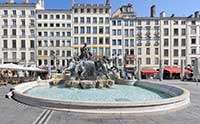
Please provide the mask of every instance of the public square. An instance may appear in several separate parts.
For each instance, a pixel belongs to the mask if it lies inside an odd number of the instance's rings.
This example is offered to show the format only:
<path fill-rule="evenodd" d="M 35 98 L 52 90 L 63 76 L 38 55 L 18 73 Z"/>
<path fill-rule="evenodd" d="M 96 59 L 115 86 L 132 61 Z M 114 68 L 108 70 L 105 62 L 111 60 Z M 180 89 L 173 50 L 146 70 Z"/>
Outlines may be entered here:
<path fill-rule="evenodd" d="M 198 124 L 200 121 L 199 115 L 200 113 L 200 85 L 197 85 L 196 82 L 182 82 L 178 80 L 166 80 L 161 83 L 179 86 L 185 88 L 189 90 L 191 94 L 191 102 L 187 108 L 171 112 L 159 113 L 142 115 L 132 114 L 87 114 L 75 113 L 59 111 L 54 111 L 37 108 L 25 105 L 13 100 L 5 98 L 5 94 L 8 92 L 11 85 L 7 86 L 8 87 L 2 86 L 0 88 L 0 108 L 1 112 L 0 116 L 1 124 Z M 159 81 L 153 80 L 149 80 L 153 82 L 157 82 Z"/>

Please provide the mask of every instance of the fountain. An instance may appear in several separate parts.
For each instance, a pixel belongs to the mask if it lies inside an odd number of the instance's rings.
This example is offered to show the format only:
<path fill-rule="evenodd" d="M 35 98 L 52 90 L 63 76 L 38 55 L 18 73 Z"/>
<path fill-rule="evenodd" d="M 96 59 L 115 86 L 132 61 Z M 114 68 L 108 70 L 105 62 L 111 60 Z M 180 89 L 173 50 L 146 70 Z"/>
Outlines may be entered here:
<path fill-rule="evenodd" d="M 62 79 L 65 79 L 63 80 L 55 80 L 49 83 L 52 85 L 57 85 L 63 82 L 64 82 L 66 88 L 79 88 L 83 89 L 96 88 L 101 88 L 105 87 L 110 88 L 115 84 L 115 80 L 118 78 L 117 75 L 118 68 L 114 66 L 112 67 L 110 67 L 109 60 L 107 57 L 104 57 L 99 60 L 94 60 L 93 56 L 86 44 L 85 44 L 83 48 L 81 50 L 81 54 L 75 61 L 75 58 L 70 62 L 69 67 L 64 70 L 63 73 L 64 77 L 67 77 Z"/>
<path fill-rule="evenodd" d="M 58 110 L 75 112 L 94 113 L 119 113 L 117 114 L 126 113 L 143 113 L 158 112 L 163 111 L 176 110 L 184 107 L 190 103 L 190 95 L 189 91 L 179 87 L 167 85 L 162 83 L 155 83 L 143 81 L 137 81 L 132 84 L 128 81 L 121 79 L 118 75 L 118 71 L 119 69 L 114 66 L 110 68 L 108 59 L 105 57 L 97 61 L 93 59 L 92 55 L 87 47 L 86 43 L 85 45 L 81 50 L 81 55 L 76 59 L 72 60 L 68 67 L 63 72 L 63 76 L 59 75 L 58 74 L 54 80 L 42 80 L 21 84 L 15 87 L 14 94 L 13 98 L 16 100 L 26 104 L 38 107 L 51 109 Z M 120 85 L 116 83 L 117 81 Z"/>

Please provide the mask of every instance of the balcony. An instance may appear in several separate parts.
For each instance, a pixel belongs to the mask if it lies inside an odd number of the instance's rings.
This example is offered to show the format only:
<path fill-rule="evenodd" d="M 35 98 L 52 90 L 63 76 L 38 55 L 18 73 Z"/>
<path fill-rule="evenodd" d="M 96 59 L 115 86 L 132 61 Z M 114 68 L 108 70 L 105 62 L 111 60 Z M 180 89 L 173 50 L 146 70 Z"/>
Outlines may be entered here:
<path fill-rule="evenodd" d="M 8 38 L 8 35 L 3 35 L 2 38 Z"/>
<path fill-rule="evenodd" d="M 11 28 L 17 28 L 17 25 L 11 25 Z"/>
<path fill-rule="evenodd" d="M 35 28 L 35 25 L 34 24 L 30 24 L 29 27 L 30 28 Z"/>
<path fill-rule="evenodd" d="M 145 42 L 147 43 L 144 45 L 149 46 L 152 44 L 150 42 Z"/>
<path fill-rule="evenodd" d="M 35 38 L 35 35 L 29 35 L 29 38 Z"/>
<path fill-rule="evenodd" d="M 3 27 L 1 28 L 8 28 L 8 25 L 6 24 L 1 26 Z"/>
<path fill-rule="evenodd" d="M 27 36 L 23 35 L 20 35 L 20 38 L 25 38 Z"/>
<path fill-rule="evenodd" d="M 5 58 L 2 60 L 6 63 L 18 63 L 20 60 L 16 58 Z"/>
<path fill-rule="evenodd" d="M 20 25 L 20 28 L 25 28 L 27 26 L 23 25 Z"/>
<path fill-rule="evenodd" d="M 137 43 L 137 46 L 142 46 L 142 43 Z"/>
<path fill-rule="evenodd" d="M 20 18 L 25 18 L 27 16 L 25 15 L 20 15 Z"/>

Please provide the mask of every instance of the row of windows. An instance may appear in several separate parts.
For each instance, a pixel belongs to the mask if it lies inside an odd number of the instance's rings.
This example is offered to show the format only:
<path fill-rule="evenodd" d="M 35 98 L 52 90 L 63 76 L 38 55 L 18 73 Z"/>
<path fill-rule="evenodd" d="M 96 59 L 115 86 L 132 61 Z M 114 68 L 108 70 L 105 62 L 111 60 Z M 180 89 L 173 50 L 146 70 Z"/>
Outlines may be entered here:
<path fill-rule="evenodd" d="M 174 49 L 173 51 L 173 57 L 181 57 L 179 56 L 184 57 L 186 56 L 186 50 L 184 49 L 178 50 L 180 49 Z M 164 49 L 164 57 L 169 57 L 169 51 L 171 54 L 172 50 L 171 52 L 169 49 Z M 181 52 L 180 56 L 179 53 L 179 52 Z"/>
<path fill-rule="evenodd" d="M 91 21 L 91 17 L 85 17 L 87 18 L 83 17 L 80 17 L 80 20 L 78 17 L 74 17 L 74 23 L 89 23 L 89 25 L 92 21 L 93 24 L 97 24 L 97 22 L 100 24 L 106 23 L 104 24 L 109 24 L 109 20 L 110 22 L 109 17 L 104 18 L 102 17 L 96 18 L 98 17 L 93 17 Z"/>
<path fill-rule="evenodd" d="M 9 58 L 10 60 L 8 53 L 9 52 L 3 52 L 3 55 L 4 61 L 8 61 Z M 12 58 L 10 59 L 15 60 L 19 59 L 17 58 L 19 57 L 16 55 L 20 54 L 16 52 L 12 52 Z M 20 52 L 21 54 L 21 58 L 20 59 L 22 60 L 26 60 L 27 55 L 26 57 L 27 53 L 25 52 Z M 35 53 L 34 52 L 30 52 L 30 60 L 35 60 Z"/>
<path fill-rule="evenodd" d="M 38 32 L 38 36 L 40 37 L 44 36 L 45 37 L 49 36 L 52 37 L 56 36 L 57 37 L 71 37 L 71 32 L 48 32 L 44 31 L 46 32 Z"/>
<path fill-rule="evenodd" d="M 185 25 L 186 23 L 187 22 L 183 20 L 181 21 L 177 20 L 173 20 L 172 24 L 175 25 L 180 25 L 178 24 Z M 165 20 L 163 22 L 164 25 L 169 25 L 169 22 L 171 21 Z"/>
<path fill-rule="evenodd" d="M 38 50 L 38 56 L 43 56 L 41 55 L 48 56 L 52 56 L 54 52 L 56 56 L 66 57 L 70 57 L 71 55 L 71 51 L 67 51 L 55 50 L 57 51 L 50 50 L 52 51 L 45 50 L 41 51 L 43 50 Z"/>
<path fill-rule="evenodd" d="M 105 48 L 99 47 L 101 48 L 94 47 L 93 48 L 89 48 L 93 55 L 107 56 L 110 56 L 110 51 L 111 53 L 110 48 Z M 74 48 L 74 53 L 78 54 L 79 52 L 80 54 L 80 49 L 78 48 Z"/>
<path fill-rule="evenodd" d="M 7 19 L 3 19 L 3 28 L 10 26 L 9 25 L 9 20 Z M 20 19 L 21 25 L 20 23 L 20 28 L 22 28 L 26 26 L 27 24 L 26 25 L 26 20 L 24 19 Z M 12 19 L 11 22 L 11 24 L 12 22 L 11 27 L 17 27 L 17 20 L 16 19 Z M 30 19 L 29 24 L 29 26 L 34 27 L 35 25 L 35 20 L 34 19 Z"/>
<path fill-rule="evenodd" d="M 179 39 L 173 39 L 173 45 L 174 47 L 178 47 L 180 45 L 183 47 L 187 46 L 186 45 L 186 39 L 181 39 L 181 42 L 179 42 Z M 169 46 L 169 39 L 164 39 L 164 46 L 167 47 Z"/>
<path fill-rule="evenodd" d="M 18 11 L 19 11 L 21 16 L 26 16 L 29 12 L 31 16 L 35 16 L 35 11 L 33 10 L 28 11 L 30 10 L 10 10 L 12 11 L 7 10 L 3 10 L 3 16 L 8 16 L 10 14 L 12 16 L 17 16 Z"/>
<path fill-rule="evenodd" d="M 134 45 L 134 39 L 130 39 L 129 41 L 129 39 L 125 39 L 124 43 L 125 47 L 130 47 L 128 46 L 133 47 Z M 123 44 L 121 39 L 116 39 L 118 40 L 114 39 L 112 40 L 112 44 L 113 46 L 120 45 L 121 46 Z"/>
<path fill-rule="evenodd" d="M 11 32 L 11 37 L 15 38 L 14 37 L 16 38 L 17 37 L 17 33 L 20 33 L 20 38 L 25 38 L 27 34 L 26 30 L 25 29 L 21 29 L 21 30 L 17 32 L 17 29 L 12 29 Z M 8 37 L 9 34 L 8 29 L 3 29 L 3 37 Z M 30 35 L 28 36 L 33 37 L 35 36 L 35 30 L 33 29 L 30 30 Z"/>
<path fill-rule="evenodd" d="M 57 40 L 56 41 L 52 40 L 48 41 L 49 40 L 42 40 L 44 41 L 40 40 L 38 42 L 38 47 L 43 47 L 41 46 L 46 47 L 55 47 L 53 46 L 58 47 L 71 47 L 71 41 L 61 40 L 63 41 Z"/>
<path fill-rule="evenodd" d="M 20 47 L 21 49 L 25 49 L 27 45 L 26 46 L 27 42 L 28 41 L 22 40 L 20 42 L 16 40 L 12 40 L 11 45 L 10 47 L 8 41 L 9 40 L 3 40 L 3 47 L 4 49 L 11 48 L 15 49 L 19 47 L 16 46 L 20 43 L 21 46 Z M 30 46 L 28 47 L 34 49 L 35 47 L 35 41 L 34 40 L 30 40 L 30 44 L 29 42 Z"/>
<path fill-rule="evenodd" d="M 173 35 L 176 36 L 180 36 L 178 35 L 185 36 L 186 34 L 186 29 L 184 28 L 181 29 L 175 28 L 173 30 Z M 163 36 L 164 35 L 165 36 L 169 36 L 170 35 L 169 32 L 169 28 L 164 28 Z"/>
<path fill-rule="evenodd" d="M 41 65 L 48 65 L 55 66 L 55 61 L 53 60 L 52 59 L 49 63 L 47 59 L 42 60 L 38 59 L 38 63 L 39 67 Z M 64 60 L 65 59 L 61 60 L 56 60 L 56 65 L 59 66 L 66 66 L 66 64 L 68 64 L 66 59 Z"/>
<path fill-rule="evenodd" d="M 150 48 L 146 48 L 145 52 L 146 50 L 146 54 L 144 55 L 151 55 L 152 49 Z M 159 48 L 154 48 L 154 55 L 159 55 Z M 142 48 L 138 48 L 138 52 L 137 50 L 138 54 L 138 55 L 142 55 Z"/>
<path fill-rule="evenodd" d="M 174 59 L 173 61 L 173 65 L 177 65 L 176 66 L 181 64 L 178 62 L 181 62 L 181 60 Z M 164 60 L 164 65 L 169 65 L 169 60 Z M 186 60 L 184 60 L 184 65 L 186 65 Z"/>
<path fill-rule="evenodd" d="M 142 24 L 146 21 L 145 25 L 146 24 L 147 25 L 151 25 L 153 21 L 149 19 L 148 19 L 144 21 L 142 20 L 136 20 L 138 21 L 132 20 L 124 20 L 124 24 L 126 26 L 134 26 L 134 22 L 137 22 L 137 25 L 144 25 Z M 112 26 L 121 26 L 123 22 L 123 21 L 119 20 L 113 20 L 112 22 Z M 159 25 L 159 20 L 154 20 L 154 25 Z"/>
<path fill-rule="evenodd" d="M 91 27 L 87 26 L 87 27 L 82 26 L 80 27 L 75 26 L 74 29 L 74 34 L 79 34 L 77 33 L 84 34 L 92 34 L 90 33 L 97 34 L 105 34 L 103 33 L 108 34 L 110 34 L 110 27 L 105 27 L 105 28 L 102 26 L 96 27 L 98 26 Z"/>
<path fill-rule="evenodd" d="M 105 13 L 109 13 L 109 9 L 102 9 L 104 8 L 96 9 L 97 8 L 91 9 L 89 8 L 85 9 L 83 8 L 79 9 L 75 8 L 74 11 L 74 13 L 77 13 L 75 14 L 80 13 L 84 13 L 93 14 L 91 13 L 96 14 L 97 13 L 101 14 Z"/>
<path fill-rule="evenodd" d="M 98 37 L 100 38 L 94 37 L 80 37 L 80 40 L 79 37 L 74 37 L 74 43 L 73 44 L 75 45 L 88 43 L 86 44 L 98 44 L 102 45 L 105 44 L 110 45 L 110 37 L 106 37 L 104 40 L 104 37 Z"/>
<path fill-rule="evenodd" d="M 64 27 L 70 28 L 71 26 L 71 24 L 69 23 L 64 24 L 66 23 L 45 23 L 41 24 L 43 23 L 38 23 L 38 27 L 52 27 L 50 28 L 57 27 L 61 27 L 66 28 Z"/>
<path fill-rule="evenodd" d="M 148 64 L 148 65 L 153 63 L 153 59 L 149 57 L 146 57 L 146 63 L 143 62 L 142 58 L 139 57 L 138 60 L 139 60 L 141 64 Z M 159 59 L 160 58 L 156 57 L 154 59 L 154 64 L 157 65 L 159 64 Z"/>
<path fill-rule="evenodd" d="M 48 19 L 62 19 L 65 20 L 63 19 L 71 20 L 71 15 L 59 14 L 54 15 L 54 14 L 49 15 L 45 14 L 38 14 L 38 19 L 45 19 L 43 20 Z"/>

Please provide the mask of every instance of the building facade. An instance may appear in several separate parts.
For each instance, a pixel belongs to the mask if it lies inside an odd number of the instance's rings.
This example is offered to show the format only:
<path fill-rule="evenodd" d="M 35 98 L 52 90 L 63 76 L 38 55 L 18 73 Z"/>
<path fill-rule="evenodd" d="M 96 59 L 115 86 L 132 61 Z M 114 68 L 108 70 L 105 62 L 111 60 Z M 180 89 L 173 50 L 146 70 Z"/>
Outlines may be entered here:
<path fill-rule="evenodd" d="M 14 63 L 26 65 L 34 64 L 38 66 L 49 66 L 60 67 L 67 66 L 68 60 L 80 55 L 80 50 L 86 43 L 96 59 L 107 56 L 119 67 L 134 70 L 138 64 L 138 60 L 140 63 L 142 68 L 147 69 L 158 69 L 161 63 L 166 66 L 180 66 L 183 59 L 185 65 L 192 65 L 196 57 L 200 57 L 200 16 L 198 11 L 194 15 L 187 17 L 177 17 L 174 15 L 166 17 L 164 12 L 161 12 L 160 16 L 156 16 L 156 10 L 155 6 L 152 6 L 150 12 L 150 16 L 144 17 L 138 16 L 130 4 L 122 6 L 111 14 L 111 8 L 110 1 L 106 0 L 106 4 L 77 4 L 72 0 L 72 8 L 68 10 L 57 10 L 45 9 L 44 4 L 44 0 L 40 0 L 36 3 L 31 3 L 27 0 L 24 0 L 24 3 L 16 3 L 12 0 L 10 0 L 6 3 L 0 3 L 0 42 L 0 63 Z"/>

